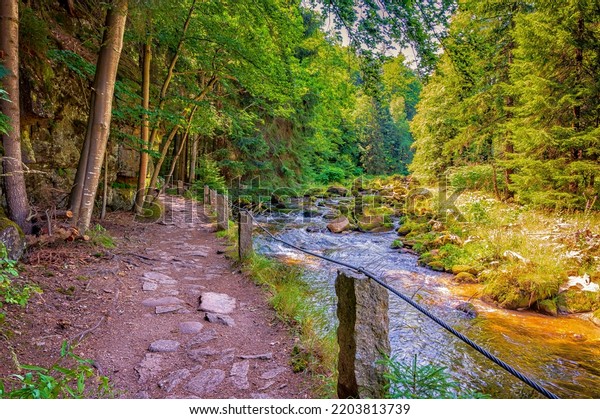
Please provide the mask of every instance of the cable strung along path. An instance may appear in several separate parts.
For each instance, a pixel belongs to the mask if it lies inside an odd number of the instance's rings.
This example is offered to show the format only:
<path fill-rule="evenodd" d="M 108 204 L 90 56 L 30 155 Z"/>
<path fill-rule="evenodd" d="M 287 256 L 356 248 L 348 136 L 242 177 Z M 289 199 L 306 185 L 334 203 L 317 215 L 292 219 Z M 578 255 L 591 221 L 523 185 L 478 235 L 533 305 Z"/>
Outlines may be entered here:
<path fill-rule="evenodd" d="M 306 249 L 288 242 L 274 235 L 264 227 L 254 216 L 252 212 L 233 205 L 237 210 L 247 212 L 256 223 L 260 229 L 273 239 L 287 246 L 304 253 L 335 264 L 348 268 L 364 275 L 371 279 L 384 288 L 404 301 L 429 318 L 453 335 L 502 368 L 518 379 L 537 391 L 549 399 L 560 399 L 557 395 L 546 389 L 539 383 L 523 374 L 512 366 L 503 361 L 469 338 L 432 313 L 426 308 L 417 303 L 409 297 L 389 285 L 373 273 L 362 267 L 358 267 L 348 263 L 334 259 Z"/>

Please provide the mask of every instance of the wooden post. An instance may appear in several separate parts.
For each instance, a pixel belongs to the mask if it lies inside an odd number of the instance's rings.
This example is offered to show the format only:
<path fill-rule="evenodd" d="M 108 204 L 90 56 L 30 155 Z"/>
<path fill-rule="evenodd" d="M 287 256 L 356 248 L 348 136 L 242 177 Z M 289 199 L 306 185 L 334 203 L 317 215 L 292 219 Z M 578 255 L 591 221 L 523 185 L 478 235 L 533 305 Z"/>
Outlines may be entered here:
<path fill-rule="evenodd" d="M 205 185 L 204 186 L 204 190 L 203 201 L 205 206 L 211 203 L 210 200 L 210 190 L 209 186 Z"/>
<path fill-rule="evenodd" d="M 339 323 L 337 335 L 340 350 L 338 362 L 338 383 L 337 387 L 338 397 L 342 399 L 351 398 L 360 398 L 381 399 L 385 397 L 385 389 L 386 381 L 383 375 L 386 369 L 377 362 L 385 355 L 390 356 L 391 350 L 389 341 L 388 292 L 383 288 L 365 276 L 346 270 L 340 270 L 336 279 L 335 287 L 338 300 L 337 313 Z"/>
<path fill-rule="evenodd" d="M 210 192 L 210 204 L 213 212 L 217 210 L 217 191 L 211 189 Z"/>
<path fill-rule="evenodd" d="M 177 183 L 177 194 L 179 195 L 183 195 L 184 191 L 184 181 L 182 180 L 178 180 Z"/>
<path fill-rule="evenodd" d="M 228 196 L 219 194 L 217 196 L 217 231 L 221 231 L 228 230 L 229 226 L 229 213 Z"/>
<path fill-rule="evenodd" d="M 238 236 L 238 245 L 239 259 L 244 260 L 250 256 L 253 252 L 253 248 L 252 235 L 253 229 L 252 218 L 247 211 L 239 210 L 238 229 L 239 227 Z"/>

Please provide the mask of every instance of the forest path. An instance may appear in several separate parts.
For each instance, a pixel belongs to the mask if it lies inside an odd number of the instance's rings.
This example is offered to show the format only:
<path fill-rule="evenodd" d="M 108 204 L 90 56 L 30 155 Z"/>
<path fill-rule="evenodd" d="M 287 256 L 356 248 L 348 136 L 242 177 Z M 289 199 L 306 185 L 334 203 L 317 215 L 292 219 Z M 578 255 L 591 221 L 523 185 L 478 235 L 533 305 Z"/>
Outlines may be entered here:
<path fill-rule="evenodd" d="M 277 320 L 275 312 L 267 305 L 265 292 L 233 267 L 225 255 L 226 241 L 215 237 L 213 226 L 199 204 L 177 197 L 167 196 L 165 218 L 159 222 L 151 224 L 136 224 L 132 229 L 130 220 L 116 218 L 107 224 L 110 233 L 120 237 L 117 252 L 120 256 L 114 287 L 102 290 L 111 297 L 106 299 L 107 321 L 83 340 L 79 348 L 85 356 L 94 359 L 100 371 L 109 377 L 123 398 L 302 398 L 313 397 L 308 377 L 293 372 L 289 362 L 294 340 L 288 329 Z"/>

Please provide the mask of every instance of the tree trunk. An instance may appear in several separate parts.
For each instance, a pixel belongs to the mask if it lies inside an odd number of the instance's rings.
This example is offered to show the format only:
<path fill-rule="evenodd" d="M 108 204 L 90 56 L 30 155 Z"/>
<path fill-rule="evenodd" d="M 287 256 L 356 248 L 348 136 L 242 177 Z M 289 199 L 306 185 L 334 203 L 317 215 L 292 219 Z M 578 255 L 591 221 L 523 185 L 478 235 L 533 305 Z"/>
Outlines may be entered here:
<path fill-rule="evenodd" d="M 31 232 L 31 226 L 27 219 L 29 214 L 29 207 L 22 163 L 20 129 L 19 71 L 19 23 L 18 0 L 1 0 L 0 5 L 0 52 L 4 56 L 3 65 L 6 69 L 8 74 L 2 80 L 3 87 L 8 94 L 10 101 L 0 99 L 0 112 L 9 117 L 9 133 L 2 135 L 2 142 L 4 150 L 2 161 L 4 185 L 9 216 L 27 235 Z"/>
<path fill-rule="evenodd" d="M 149 107 L 150 85 L 151 49 L 152 38 L 149 34 L 145 40 L 143 59 L 142 86 L 142 107 L 144 112 L 142 116 L 141 139 L 140 162 L 136 198 L 134 208 L 134 212 L 141 214 L 145 195 L 146 182 L 150 148 L 149 139 L 149 126 L 148 113 Z M 150 31 L 150 23 L 146 29 Z"/>
<path fill-rule="evenodd" d="M 99 181 L 100 174 L 109 134 L 115 81 L 122 47 L 128 4 L 128 0 L 114 0 L 107 13 L 103 40 L 98 59 L 94 82 L 92 90 L 90 112 L 83 150 L 80 158 L 76 182 L 72 192 L 72 206 L 74 214 L 74 222 L 82 233 L 89 228 Z"/>
<path fill-rule="evenodd" d="M 189 179 L 189 183 L 193 184 L 195 182 L 196 178 L 196 169 L 198 150 L 198 145 L 200 137 L 201 136 L 197 136 L 192 143 L 191 153 L 190 158 Z"/>
<path fill-rule="evenodd" d="M 178 165 L 179 159 L 187 143 L 188 138 L 189 134 L 190 125 L 189 122 L 183 137 L 180 141 L 179 147 L 174 150 L 174 155 L 169 174 L 168 174 L 166 183 L 171 180 L 176 167 Z M 177 179 L 180 180 L 182 179 Z"/>

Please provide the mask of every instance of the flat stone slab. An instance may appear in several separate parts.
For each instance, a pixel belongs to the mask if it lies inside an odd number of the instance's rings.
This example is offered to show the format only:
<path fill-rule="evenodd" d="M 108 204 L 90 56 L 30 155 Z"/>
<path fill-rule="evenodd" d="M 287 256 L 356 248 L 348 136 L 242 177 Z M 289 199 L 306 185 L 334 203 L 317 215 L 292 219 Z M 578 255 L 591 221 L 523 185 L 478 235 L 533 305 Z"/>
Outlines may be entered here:
<path fill-rule="evenodd" d="M 252 355 L 240 355 L 239 358 L 242 359 L 252 359 L 267 360 L 271 360 L 273 357 L 273 353 L 269 352 L 269 353 L 260 354 Z"/>
<path fill-rule="evenodd" d="M 145 281 L 142 286 L 142 290 L 145 291 L 153 291 L 157 290 L 158 286 L 158 284 L 154 282 L 149 281 Z"/>
<path fill-rule="evenodd" d="M 235 326 L 235 321 L 230 316 L 222 314 L 208 313 L 209 312 L 205 313 L 205 318 L 208 322 L 216 324 L 220 324 L 231 327 Z"/>
<path fill-rule="evenodd" d="M 233 312 L 236 306 L 236 299 L 226 294 L 210 292 L 203 292 L 200 297 L 200 303 L 199 310 L 207 312 L 215 313 L 220 314 L 229 314 Z"/>
<path fill-rule="evenodd" d="M 230 374 L 229 380 L 233 385 L 239 389 L 247 389 L 250 387 L 247 376 L 248 374 L 250 363 L 247 359 L 246 361 L 237 362 L 233 364 Z"/>
<path fill-rule="evenodd" d="M 150 280 L 157 281 L 166 281 L 171 280 L 173 279 L 169 276 L 165 274 L 157 272 L 151 271 L 152 272 L 147 272 L 143 274 L 143 278 Z"/>
<path fill-rule="evenodd" d="M 180 305 L 167 305 L 163 306 L 156 306 L 155 309 L 155 313 L 158 314 L 164 314 L 169 313 L 180 312 L 184 307 Z"/>
<path fill-rule="evenodd" d="M 232 348 L 224 350 L 218 350 L 211 348 L 202 348 L 200 349 L 192 349 L 187 351 L 188 357 L 196 361 L 202 361 L 210 357 L 215 357 L 219 356 L 224 357 L 229 357 L 233 360 L 232 356 L 235 350 Z"/>
<path fill-rule="evenodd" d="M 181 344 L 177 341 L 171 340 L 158 340 L 153 342 L 149 346 L 149 352 L 156 352 L 160 353 L 167 352 L 173 352 L 177 351 Z"/>
<path fill-rule="evenodd" d="M 182 305 L 186 303 L 182 300 L 172 296 L 165 296 L 167 297 L 153 298 L 145 299 L 142 303 L 144 306 L 151 307 L 170 305 Z"/>
<path fill-rule="evenodd" d="M 138 383 L 143 384 L 157 375 L 162 369 L 161 363 L 163 359 L 162 355 L 155 353 L 147 353 L 144 358 L 137 367 L 134 368 L 138 375 Z"/>
<path fill-rule="evenodd" d="M 181 333 L 188 334 L 194 334 L 199 333 L 202 329 L 204 327 L 202 323 L 190 321 L 191 322 L 183 322 L 179 324 L 179 329 Z"/>
<path fill-rule="evenodd" d="M 185 252 L 181 252 L 180 255 L 194 257 L 207 257 L 207 253 L 200 251 L 183 251 Z"/>
<path fill-rule="evenodd" d="M 157 383 L 160 388 L 164 390 L 168 393 L 172 392 L 181 382 L 189 377 L 192 373 L 187 369 L 180 369 L 172 372 L 164 378 Z"/>
<path fill-rule="evenodd" d="M 200 346 L 205 344 L 217 338 L 217 334 L 216 331 L 211 329 L 200 333 L 195 336 L 188 342 L 186 346 L 188 349 L 196 346 Z"/>
<path fill-rule="evenodd" d="M 266 372 L 261 375 L 260 378 L 264 380 L 271 380 L 276 377 L 282 373 L 287 371 L 287 368 L 283 367 L 280 367 L 273 369 Z"/>
<path fill-rule="evenodd" d="M 184 388 L 185 390 L 198 396 L 202 396 L 214 392 L 225 378 L 225 371 L 218 369 L 207 369 L 202 371 L 191 379 Z"/>

